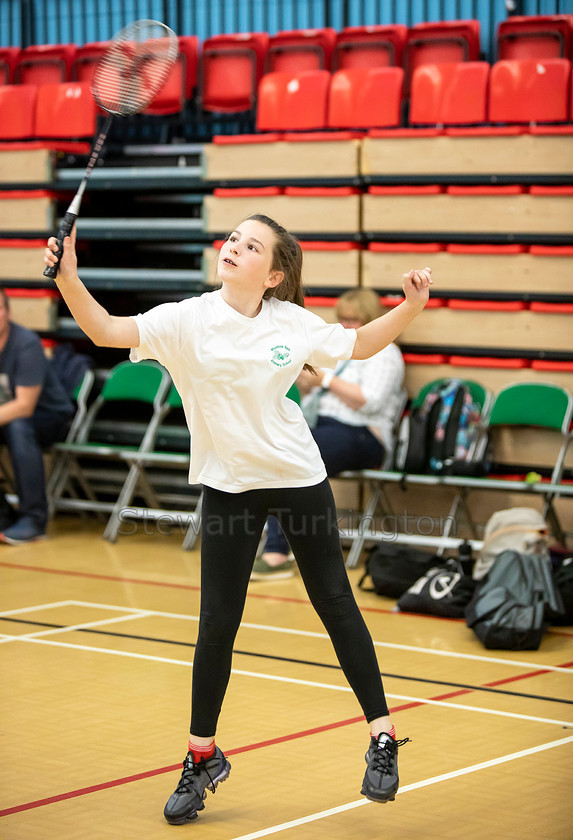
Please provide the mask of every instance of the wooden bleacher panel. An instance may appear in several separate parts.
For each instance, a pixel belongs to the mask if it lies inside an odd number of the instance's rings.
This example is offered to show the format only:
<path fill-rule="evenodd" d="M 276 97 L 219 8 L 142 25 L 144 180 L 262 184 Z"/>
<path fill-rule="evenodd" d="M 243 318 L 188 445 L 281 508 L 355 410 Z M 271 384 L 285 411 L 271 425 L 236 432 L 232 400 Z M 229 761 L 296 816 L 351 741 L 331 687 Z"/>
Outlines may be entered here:
<path fill-rule="evenodd" d="M 360 232 L 360 195 L 358 189 L 346 187 L 325 189 L 321 188 L 287 188 L 283 191 L 278 188 L 263 188 L 259 190 L 216 190 L 212 196 L 206 196 L 203 205 L 203 215 L 206 231 L 215 233 L 228 232 L 241 220 L 253 213 L 263 212 L 277 219 L 289 230 L 298 233 L 350 234 Z"/>
<path fill-rule="evenodd" d="M 511 468 L 517 465 L 525 465 L 532 470 L 545 470 L 551 472 L 555 464 L 562 442 L 560 435 L 555 430 L 534 428 L 513 428 L 501 428 L 496 430 L 495 457 L 496 466 Z M 570 446 L 565 463 L 567 469 L 573 468 L 573 453 Z M 545 377 L 544 382 L 549 381 Z"/>
<path fill-rule="evenodd" d="M 398 484 L 389 483 L 384 487 L 387 499 L 394 513 L 385 518 L 380 513 L 380 518 L 375 520 L 379 530 L 384 526 L 389 533 L 401 528 L 408 529 L 407 533 L 438 537 L 442 535 L 450 507 L 456 494 L 455 488 L 432 486 L 429 493 L 427 487 L 422 486 L 408 485 L 405 490 Z M 543 508 L 543 497 L 510 492 L 496 491 L 495 493 L 481 492 L 471 494 L 471 510 L 473 521 L 482 527 L 494 513 L 500 510 L 524 506 L 534 508 L 541 512 Z M 563 498 L 554 502 L 562 527 L 570 533 L 573 529 L 573 508 L 570 498 Z M 473 536 L 460 512 L 458 516 L 458 526 L 449 536 L 461 538 Z M 420 530 L 416 532 L 416 524 Z"/>
<path fill-rule="evenodd" d="M 303 286 L 308 289 L 315 289 L 324 287 L 337 289 L 341 293 L 346 290 L 358 286 L 360 277 L 360 260 L 361 250 L 357 243 L 347 242 L 336 243 L 302 242 L 303 258 Z"/>
<path fill-rule="evenodd" d="M 531 193 L 525 193 L 525 188 L 517 186 L 497 187 L 447 187 L 445 192 L 440 186 L 422 187 L 371 187 L 363 199 L 363 229 L 368 232 L 391 232 L 445 234 L 449 233 L 523 235 L 530 234 L 573 235 L 573 188 L 558 188 L 531 187 Z"/>
<path fill-rule="evenodd" d="M 44 250 L 46 245 L 45 240 L 28 240 L 10 239 L 8 240 L 0 240 L 0 280 L 13 280 L 17 281 L 24 280 L 28 282 L 34 281 L 45 284 L 40 268 L 42 264 Z"/>
<path fill-rule="evenodd" d="M 480 294 L 495 293 L 513 294 L 518 297 L 523 294 L 573 294 L 573 248 L 555 246 L 536 249 L 542 253 L 530 253 L 525 246 L 513 245 L 485 246 L 457 245 L 439 246 L 434 244 L 411 246 L 409 251 L 407 243 L 372 243 L 368 249 L 362 252 L 362 286 L 383 290 L 401 289 L 401 275 L 422 260 L 431 267 L 437 280 L 436 293 L 459 292 Z"/>
<path fill-rule="evenodd" d="M 55 166 L 55 152 L 38 142 L 32 142 L 28 144 L 13 143 L 15 144 L 0 143 L 0 184 L 45 184 L 53 182 Z"/>
<path fill-rule="evenodd" d="M 569 173 L 571 168 L 571 135 L 566 129 L 564 133 L 544 133 L 542 128 L 535 134 L 526 133 L 521 126 L 508 128 L 485 128 L 481 130 L 447 129 L 443 134 L 435 129 L 407 129 L 395 131 L 372 131 L 362 142 L 362 174 L 366 176 L 425 176 L 456 175 L 465 176 L 514 175 L 560 175 Z"/>
<path fill-rule="evenodd" d="M 55 330 L 57 325 L 57 314 L 59 295 L 57 291 L 52 289 L 6 289 L 10 304 L 10 316 L 13 321 L 32 330 L 43 332 Z"/>
<path fill-rule="evenodd" d="M 263 206 L 266 214 L 278 219 L 278 212 L 281 205 L 282 190 L 275 187 L 258 189 L 243 189 L 232 190 L 215 189 L 213 195 L 204 196 L 202 211 L 205 231 L 216 233 L 228 233 L 243 219 L 254 213 L 260 212 Z"/>
<path fill-rule="evenodd" d="M 0 229 L 12 232 L 45 231 L 52 231 L 55 224 L 55 200 L 53 194 L 44 190 L 16 191 L 0 191 Z"/>
<path fill-rule="evenodd" d="M 517 303 L 497 304 L 495 309 L 486 308 L 487 302 L 483 303 L 484 308 L 467 310 L 452 308 L 460 302 L 451 301 L 449 306 L 437 306 L 427 309 L 401 332 L 401 341 L 405 344 L 441 348 L 445 346 L 473 349 L 478 348 L 487 348 L 570 352 L 573 318 L 571 314 L 541 313 L 524 308 L 513 311 L 510 307 L 524 305 Z"/>
<path fill-rule="evenodd" d="M 465 302 L 452 300 L 449 305 L 437 298 L 432 298 L 424 311 L 401 334 L 400 343 L 408 346 L 435 347 L 438 354 L 444 346 L 466 348 L 470 351 L 480 348 L 507 350 L 532 350 L 569 352 L 573 316 L 568 311 L 542 312 L 532 311 L 524 302 L 468 302 L 469 309 L 457 307 L 466 306 Z M 331 324 L 335 320 L 334 299 L 311 297 L 307 299 L 307 307 Z M 444 371 L 442 375 L 439 365 L 430 365 L 431 380 L 443 376 L 452 376 L 451 367 L 444 358 Z M 381 299 L 386 312 L 395 305 L 393 300 Z"/>
<path fill-rule="evenodd" d="M 287 135 L 291 140 L 280 134 L 217 137 L 214 142 L 203 146 L 203 172 L 206 179 L 212 181 L 232 181 L 249 179 L 253 181 L 272 179 L 311 179 L 324 178 L 326 172 L 331 179 L 358 177 L 361 143 L 357 136 L 347 132 L 335 132 L 329 135 L 318 134 Z"/>

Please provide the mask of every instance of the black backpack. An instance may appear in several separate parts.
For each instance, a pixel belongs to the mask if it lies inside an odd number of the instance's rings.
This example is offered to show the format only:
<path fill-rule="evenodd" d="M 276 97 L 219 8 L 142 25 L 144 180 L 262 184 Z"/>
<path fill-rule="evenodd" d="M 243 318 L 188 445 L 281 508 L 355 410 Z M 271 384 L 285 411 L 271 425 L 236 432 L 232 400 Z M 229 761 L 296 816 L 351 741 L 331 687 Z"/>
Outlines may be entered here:
<path fill-rule="evenodd" d="M 93 368 L 93 361 L 90 356 L 75 352 L 73 346 L 67 343 L 57 345 L 54 349 L 53 355 L 50 361 L 50 366 L 55 375 L 69 397 L 73 398 L 75 389 L 78 387 L 87 371 Z"/>
<path fill-rule="evenodd" d="M 428 391 L 421 406 L 416 407 L 404 421 L 399 436 L 402 442 L 402 453 L 397 457 L 396 468 L 415 474 L 482 474 L 485 470 L 485 465 L 477 465 L 470 459 L 480 431 L 480 410 L 473 400 L 468 385 L 458 378 L 438 382 Z"/>
<path fill-rule="evenodd" d="M 472 599 L 465 612 L 467 626 L 472 628 L 487 649 L 522 650 L 535 650 L 539 648 L 542 637 L 549 624 L 550 618 L 563 612 L 562 602 L 553 579 L 549 561 L 544 555 L 522 553 L 512 550 L 505 550 L 498 555 L 486 577 L 480 582 Z"/>

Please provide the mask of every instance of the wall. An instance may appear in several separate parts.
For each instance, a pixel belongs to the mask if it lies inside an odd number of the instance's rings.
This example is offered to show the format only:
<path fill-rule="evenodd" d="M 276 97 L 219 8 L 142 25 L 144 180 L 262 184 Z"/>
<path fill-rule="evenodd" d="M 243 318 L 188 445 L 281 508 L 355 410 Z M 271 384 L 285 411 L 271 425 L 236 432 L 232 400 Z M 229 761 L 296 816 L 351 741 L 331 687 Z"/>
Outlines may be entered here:
<path fill-rule="evenodd" d="M 201 40 L 212 34 L 227 32 L 256 31 L 273 32 L 292 29 L 331 26 L 338 30 L 346 26 L 398 23 L 412 25 L 423 21 L 478 18 L 481 23 L 483 52 L 488 60 L 495 60 L 495 34 L 498 22 L 506 17 L 505 0 L 199 0 L 195 3 L 184 0 L 53 0 L 0 0 L 0 46 L 24 46 L 31 44 L 74 42 L 78 44 L 109 39 L 119 29 L 138 18 L 151 18 L 164 21 L 180 35 L 197 34 Z M 521 0 L 524 15 L 571 13 L 571 0 Z"/>

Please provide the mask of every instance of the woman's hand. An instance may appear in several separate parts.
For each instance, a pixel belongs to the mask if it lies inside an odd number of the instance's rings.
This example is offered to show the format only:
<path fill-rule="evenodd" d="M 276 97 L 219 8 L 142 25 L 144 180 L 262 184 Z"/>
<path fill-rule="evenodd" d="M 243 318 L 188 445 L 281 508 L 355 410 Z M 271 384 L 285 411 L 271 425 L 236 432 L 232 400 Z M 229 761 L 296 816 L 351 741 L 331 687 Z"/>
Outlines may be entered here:
<path fill-rule="evenodd" d="M 63 253 L 59 265 L 58 275 L 65 281 L 77 277 L 77 260 L 75 247 L 76 239 L 76 228 L 74 224 L 70 236 L 64 238 L 63 245 Z M 44 261 L 46 265 L 51 267 L 55 265 L 57 261 L 55 256 L 58 250 L 57 242 L 55 237 L 50 237 L 47 243 L 47 247 L 44 253 Z"/>
<path fill-rule="evenodd" d="M 431 272 L 431 268 L 427 267 L 423 269 L 411 270 L 402 276 L 403 290 L 407 301 L 422 308 L 427 304 L 429 297 L 429 288 L 432 283 Z"/>

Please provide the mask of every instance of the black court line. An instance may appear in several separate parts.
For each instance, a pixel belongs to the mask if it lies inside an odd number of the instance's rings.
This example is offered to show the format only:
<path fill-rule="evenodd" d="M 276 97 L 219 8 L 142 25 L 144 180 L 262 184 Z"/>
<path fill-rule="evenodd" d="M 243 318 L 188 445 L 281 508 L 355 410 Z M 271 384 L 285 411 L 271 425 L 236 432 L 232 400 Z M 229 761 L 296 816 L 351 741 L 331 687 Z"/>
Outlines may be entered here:
<path fill-rule="evenodd" d="M 386 672 L 380 672 L 383 677 L 393 678 L 402 680 L 480 692 L 504 695 L 547 702 L 561 703 L 573 705 L 573 699 L 565 699 L 490 687 L 439 680 Z M 189 648 L 196 648 L 195 643 L 133 634 L 118 633 L 113 631 L 91 628 L 77 628 L 75 632 L 156 643 Z M 339 665 L 271 654 L 233 649 L 234 654 L 270 660 L 340 671 L 342 670 Z M 35 621 L 11 617 L 0 617 L 0 621 L 65 630 L 68 626 L 54 623 Z"/>

